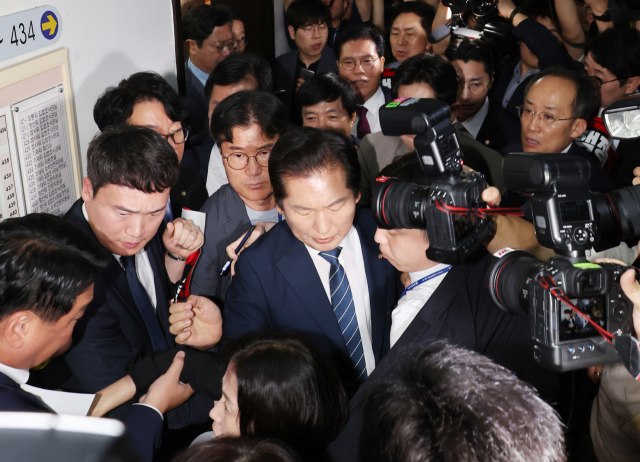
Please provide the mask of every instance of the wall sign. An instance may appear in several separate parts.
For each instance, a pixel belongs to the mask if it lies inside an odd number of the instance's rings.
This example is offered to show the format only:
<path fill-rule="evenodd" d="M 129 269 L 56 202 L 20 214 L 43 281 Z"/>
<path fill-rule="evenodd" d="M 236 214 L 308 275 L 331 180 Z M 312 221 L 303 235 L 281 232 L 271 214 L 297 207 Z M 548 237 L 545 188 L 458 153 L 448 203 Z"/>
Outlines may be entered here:
<path fill-rule="evenodd" d="M 59 12 L 52 6 L 48 5 L 0 17 L 0 61 L 8 59 L 53 44 L 60 38 L 62 25 Z"/>

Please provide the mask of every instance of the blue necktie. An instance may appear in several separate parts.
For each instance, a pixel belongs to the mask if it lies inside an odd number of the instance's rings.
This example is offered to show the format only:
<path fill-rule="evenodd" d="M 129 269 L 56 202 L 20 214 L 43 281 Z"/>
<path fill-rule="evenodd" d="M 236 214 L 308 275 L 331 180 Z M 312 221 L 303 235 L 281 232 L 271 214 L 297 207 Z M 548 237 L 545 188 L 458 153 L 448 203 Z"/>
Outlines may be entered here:
<path fill-rule="evenodd" d="M 318 253 L 320 256 L 330 263 L 331 266 L 329 275 L 330 279 L 329 283 L 331 295 L 331 300 L 332 306 L 356 372 L 359 381 L 367 377 L 366 364 L 363 347 L 354 304 L 349 282 L 345 271 L 338 260 L 341 250 L 341 246 L 330 251 Z"/>
<path fill-rule="evenodd" d="M 135 264 L 135 256 L 121 256 L 121 260 L 125 270 L 129 286 L 135 302 L 138 309 L 143 318 L 152 342 L 153 351 L 169 349 L 163 330 L 157 317 L 156 312 L 146 291 L 140 282 L 137 275 Z"/>

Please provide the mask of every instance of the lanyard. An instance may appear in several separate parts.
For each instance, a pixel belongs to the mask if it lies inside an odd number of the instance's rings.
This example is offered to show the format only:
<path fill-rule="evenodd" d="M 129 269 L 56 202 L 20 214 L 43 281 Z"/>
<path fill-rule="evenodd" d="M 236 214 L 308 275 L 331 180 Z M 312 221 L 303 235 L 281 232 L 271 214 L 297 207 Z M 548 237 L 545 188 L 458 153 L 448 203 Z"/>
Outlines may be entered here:
<path fill-rule="evenodd" d="M 411 284 L 405 289 L 400 297 L 400 299 L 409 291 L 421 284 L 437 277 L 448 272 L 451 268 L 450 265 L 434 273 L 430 274 Z"/>

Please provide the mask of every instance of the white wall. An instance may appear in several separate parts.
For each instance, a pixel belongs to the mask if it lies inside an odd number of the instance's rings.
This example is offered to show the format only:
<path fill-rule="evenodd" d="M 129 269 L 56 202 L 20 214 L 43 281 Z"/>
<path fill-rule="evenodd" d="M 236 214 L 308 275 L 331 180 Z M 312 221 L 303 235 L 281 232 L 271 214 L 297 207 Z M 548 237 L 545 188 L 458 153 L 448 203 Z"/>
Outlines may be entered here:
<path fill-rule="evenodd" d="M 109 86 L 115 85 L 122 79 L 137 71 L 152 70 L 161 74 L 175 87 L 176 83 L 176 73 L 172 5 L 170 0 L 0 0 L 0 17 L 39 6 L 52 5 L 60 12 L 62 26 L 60 39 L 54 45 L 1 62 L 0 69 L 62 47 L 69 48 L 70 69 L 75 99 L 76 114 L 83 168 L 86 173 L 86 148 L 98 129 L 93 120 L 92 111 L 98 96 Z"/>

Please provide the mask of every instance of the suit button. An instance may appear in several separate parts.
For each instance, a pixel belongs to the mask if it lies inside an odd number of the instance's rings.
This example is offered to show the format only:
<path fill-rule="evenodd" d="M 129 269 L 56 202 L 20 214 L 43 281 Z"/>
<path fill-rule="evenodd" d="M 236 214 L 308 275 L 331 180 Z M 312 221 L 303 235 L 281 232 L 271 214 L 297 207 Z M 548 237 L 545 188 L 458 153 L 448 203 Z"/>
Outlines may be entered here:
<path fill-rule="evenodd" d="M 485 145 L 489 145 L 490 141 L 491 140 L 486 140 L 485 143 Z"/>
<path fill-rule="evenodd" d="M 186 196 L 186 191 L 182 191 L 181 194 L 183 197 Z"/>

